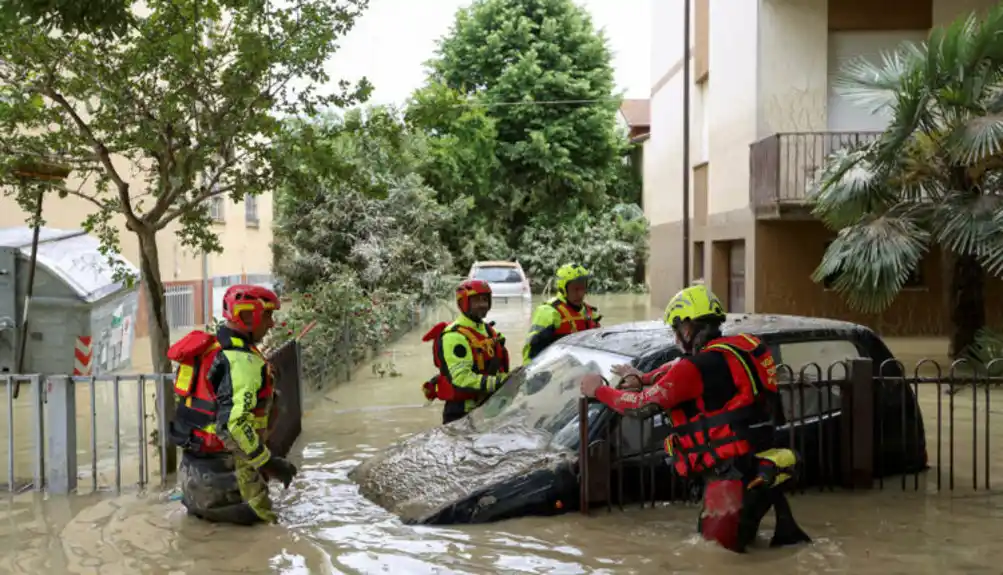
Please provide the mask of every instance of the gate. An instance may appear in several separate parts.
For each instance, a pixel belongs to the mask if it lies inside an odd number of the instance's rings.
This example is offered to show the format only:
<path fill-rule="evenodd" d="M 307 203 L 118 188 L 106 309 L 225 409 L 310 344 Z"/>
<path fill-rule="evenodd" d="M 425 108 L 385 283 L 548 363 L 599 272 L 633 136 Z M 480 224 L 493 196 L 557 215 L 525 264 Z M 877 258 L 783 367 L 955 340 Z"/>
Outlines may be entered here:
<path fill-rule="evenodd" d="M 923 360 L 908 369 L 898 360 L 889 360 L 876 367 L 868 358 L 835 362 L 825 368 L 811 363 L 795 374 L 788 366 L 778 366 L 782 412 L 778 415 L 774 446 L 792 448 L 799 456 L 796 482 L 786 489 L 802 493 L 812 488 L 821 491 L 882 489 L 895 484 L 900 490 L 948 493 L 963 489 L 992 491 L 992 470 L 997 454 L 1003 456 L 1003 437 L 997 438 L 991 422 L 993 389 L 1003 386 L 1003 359 L 981 364 L 961 359 L 945 367 L 933 360 Z M 680 477 L 666 461 L 663 443 L 671 429 L 663 415 L 643 420 L 620 416 L 592 400 L 581 398 L 579 405 L 578 477 L 580 489 L 579 509 L 585 514 L 600 504 L 610 510 L 628 505 L 653 506 L 660 501 L 697 501 L 702 493 L 701 481 Z"/>
<path fill-rule="evenodd" d="M 158 390 L 169 389 L 174 379 L 172 374 L 100 375 L 81 377 L 0 374 L 0 388 L 6 392 L 5 422 L 0 423 L 0 430 L 6 427 L 6 453 L 0 443 L 0 480 L 11 493 L 31 489 L 59 493 L 80 491 L 80 478 L 90 485 L 91 491 L 119 490 L 128 485 L 143 487 L 151 484 L 151 477 L 159 477 L 159 486 L 164 487 L 174 470 L 167 467 L 168 451 L 176 448 L 165 440 L 167 416 Z M 299 342 L 290 341 L 269 355 L 277 392 L 275 425 L 269 432 L 268 447 L 281 457 L 287 454 L 302 431 L 303 399 Z M 30 393 L 14 398 L 13 389 L 17 384 L 28 385 Z"/>
<path fill-rule="evenodd" d="M 168 324 L 170 329 L 176 329 L 195 326 L 195 309 L 194 288 L 190 285 L 172 285 L 165 288 L 165 297 L 166 303 Z"/>

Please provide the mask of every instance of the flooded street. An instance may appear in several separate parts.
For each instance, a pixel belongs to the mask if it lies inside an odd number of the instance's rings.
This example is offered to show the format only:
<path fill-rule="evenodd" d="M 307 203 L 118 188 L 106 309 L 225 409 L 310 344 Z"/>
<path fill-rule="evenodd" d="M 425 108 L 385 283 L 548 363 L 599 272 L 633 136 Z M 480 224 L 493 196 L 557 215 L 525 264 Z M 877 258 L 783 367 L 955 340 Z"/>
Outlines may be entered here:
<path fill-rule="evenodd" d="M 179 504 L 158 493 L 43 498 L 31 492 L 13 496 L 0 511 L 0 573 L 108 575 L 112 574 L 311 573 L 478 574 L 501 573 L 761 573 L 765 570 L 786 573 L 1002 573 L 1003 550 L 998 543 L 998 526 L 1003 518 L 1003 496 L 971 491 L 971 390 L 957 395 L 956 492 L 931 495 L 910 491 L 902 493 L 898 477 L 886 482 L 883 493 L 810 492 L 792 497 L 795 515 L 816 543 L 798 548 L 767 550 L 770 516 L 764 526 L 764 538 L 750 554 L 737 557 L 695 537 L 697 507 L 684 505 L 606 512 L 604 508 L 588 518 L 575 513 L 549 518 L 518 519 L 494 524 L 440 528 L 408 526 L 360 496 L 347 473 L 365 458 L 401 437 L 440 424 L 441 406 L 426 406 L 418 386 L 432 373 L 430 344 L 420 344 L 420 329 L 395 344 L 378 361 L 392 364 L 404 377 L 378 377 L 369 364 L 361 367 L 353 381 L 310 399 L 303 434 L 291 458 L 302 470 L 289 491 L 273 490 L 282 525 L 247 528 L 211 525 L 187 518 Z M 661 317 L 661 310 L 649 308 L 646 295 L 591 298 L 603 312 L 605 324 Z M 510 354 L 519 357 L 532 309 L 515 301 L 497 304 L 490 317 L 507 337 Z M 936 465 L 936 394 L 921 393 L 932 465 Z M 892 341 L 895 351 L 908 361 L 937 349 L 937 345 Z M 982 484 L 985 444 L 979 443 L 979 477 Z M 1003 485 L 1003 470 L 994 463 L 993 480 Z M 921 491 L 937 474 L 932 471 L 920 479 Z M 979 392 L 978 418 L 984 418 L 984 396 Z M 80 480 L 82 491 L 89 491 L 89 477 Z M 976 426 L 982 443 L 985 422 Z M 89 474 L 89 462 L 81 455 L 81 465 Z M 81 431 L 80 446 L 90 441 Z M 1003 431 L 1003 418 L 994 427 Z"/>

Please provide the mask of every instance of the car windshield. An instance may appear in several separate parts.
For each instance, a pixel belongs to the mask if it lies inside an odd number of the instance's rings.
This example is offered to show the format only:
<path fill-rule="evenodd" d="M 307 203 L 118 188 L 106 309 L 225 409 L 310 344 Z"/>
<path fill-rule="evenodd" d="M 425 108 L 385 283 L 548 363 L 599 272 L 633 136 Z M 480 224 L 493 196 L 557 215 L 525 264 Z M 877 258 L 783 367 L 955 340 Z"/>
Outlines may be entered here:
<path fill-rule="evenodd" d="M 541 353 L 529 366 L 517 373 L 483 405 L 470 414 L 471 423 L 477 432 L 488 432 L 519 425 L 542 431 L 552 436 L 551 443 L 564 448 L 576 448 L 578 440 L 578 407 L 580 395 L 579 383 L 582 376 L 588 373 L 597 373 L 610 380 L 614 379 L 610 371 L 613 365 L 631 363 L 631 357 L 580 347 L 554 344 Z M 602 409 L 596 403 L 590 409 L 590 422 Z"/>
<path fill-rule="evenodd" d="M 522 283 L 522 277 L 517 268 L 504 266 L 497 266 L 493 267 L 478 267 L 473 270 L 472 278 L 486 281 L 490 283 Z"/>

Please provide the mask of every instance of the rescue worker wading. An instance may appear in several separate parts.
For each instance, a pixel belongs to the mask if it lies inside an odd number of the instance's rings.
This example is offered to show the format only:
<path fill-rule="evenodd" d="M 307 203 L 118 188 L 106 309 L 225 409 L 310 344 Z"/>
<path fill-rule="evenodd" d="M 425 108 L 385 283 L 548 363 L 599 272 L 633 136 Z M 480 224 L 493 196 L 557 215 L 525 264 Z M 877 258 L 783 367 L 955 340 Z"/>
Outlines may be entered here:
<path fill-rule="evenodd" d="M 568 264 L 559 268 L 556 273 L 555 284 L 558 296 L 535 308 L 531 328 L 523 349 L 523 365 L 527 364 L 547 347 L 556 341 L 569 334 L 600 327 L 600 321 L 602 317 L 597 308 L 584 303 L 589 275 L 585 268 L 578 265 Z"/>
<path fill-rule="evenodd" d="M 251 285 L 237 285 L 229 288 L 223 298 L 225 325 L 214 335 L 201 331 L 193 331 L 170 348 L 168 356 L 179 365 L 174 383 L 179 405 L 170 431 L 172 441 L 184 450 L 178 474 L 183 504 L 191 515 L 207 520 L 246 525 L 276 521 L 268 491 L 268 480 L 281 481 L 287 488 L 297 472 L 296 467 L 284 459 L 271 454 L 265 444 L 274 396 L 272 376 L 265 359 L 255 346 L 274 324 L 272 314 L 281 307 L 277 297 L 271 290 Z"/>
<path fill-rule="evenodd" d="M 636 391 L 625 391 L 604 385 L 601 376 L 593 374 L 584 377 L 580 386 L 584 395 L 594 397 L 621 414 L 645 418 L 666 411 L 673 430 L 664 442 L 667 455 L 679 476 L 704 479 L 704 496 L 698 531 L 705 537 L 732 551 L 741 552 L 755 539 L 760 522 L 771 507 L 775 508 L 777 520 L 771 547 L 811 541 L 796 523 L 780 484 L 792 477 L 798 459 L 790 449 L 773 449 L 775 427 L 773 415 L 780 407 L 774 359 L 768 348 L 757 338 L 743 334 L 723 338 L 720 328 L 726 317 L 721 301 L 701 284 L 681 290 L 670 301 L 665 312 L 665 322 L 673 328 L 677 344 L 687 355 L 646 375 L 628 366 L 617 366 L 613 372 L 623 376 L 621 383 Z"/>
<path fill-rule="evenodd" d="M 440 322 L 423 337 L 423 341 L 433 341 L 433 359 L 440 372 L 422 385 L 423 393 L 430 402 L 437 399 L 445 402 L 443 410 L 443 425 L 462 418 L 482 403 L 504 383 L 508 376 L 509 360 L 504 338 L 493 326 L 493 322 L 487 324 L 484 319 L 492 306 L 490 285 L 482 280 L 466 280 L 456 288 L 456 301 L 461 314 L 453 323 Z"/>

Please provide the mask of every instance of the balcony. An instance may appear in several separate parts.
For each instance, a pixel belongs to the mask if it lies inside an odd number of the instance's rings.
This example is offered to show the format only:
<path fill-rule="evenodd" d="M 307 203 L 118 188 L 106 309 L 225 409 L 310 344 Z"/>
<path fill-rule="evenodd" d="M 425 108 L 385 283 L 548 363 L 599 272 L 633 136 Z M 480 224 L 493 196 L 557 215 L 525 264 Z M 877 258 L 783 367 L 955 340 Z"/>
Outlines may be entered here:
<path fill-rule="evenodd" d="M 881 132 L 821 132 L 817 133 L 777 133 L 750 145 L 750 203 L 758 219 L 811 219 L 810 207 L 805 199 L 816 171 L 821 166 L 828 155 L 837 150 L 876 140 Z"/>

